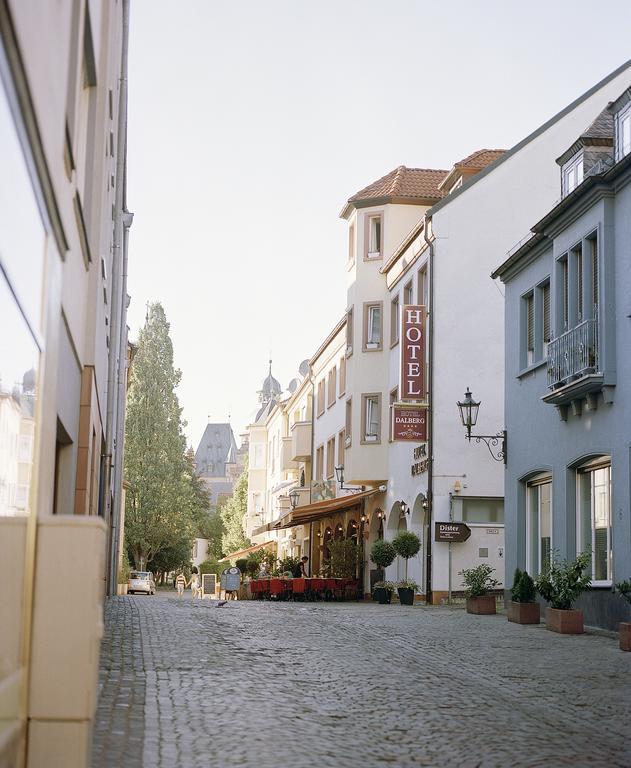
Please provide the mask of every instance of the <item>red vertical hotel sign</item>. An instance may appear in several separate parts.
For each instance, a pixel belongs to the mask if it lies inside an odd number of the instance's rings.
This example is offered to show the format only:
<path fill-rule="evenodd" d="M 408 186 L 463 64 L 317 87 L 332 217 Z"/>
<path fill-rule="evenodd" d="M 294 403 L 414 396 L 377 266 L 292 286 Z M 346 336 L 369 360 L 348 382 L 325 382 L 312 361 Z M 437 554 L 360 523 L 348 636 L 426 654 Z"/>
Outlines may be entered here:
<path fill-rule="evenodd" d="M 418 401 L 426 399 L 426 351 L 425 328 L 426 307 L 422 305 L 404 305 L 402 315 L 400 396 L 402 400 Z"/>

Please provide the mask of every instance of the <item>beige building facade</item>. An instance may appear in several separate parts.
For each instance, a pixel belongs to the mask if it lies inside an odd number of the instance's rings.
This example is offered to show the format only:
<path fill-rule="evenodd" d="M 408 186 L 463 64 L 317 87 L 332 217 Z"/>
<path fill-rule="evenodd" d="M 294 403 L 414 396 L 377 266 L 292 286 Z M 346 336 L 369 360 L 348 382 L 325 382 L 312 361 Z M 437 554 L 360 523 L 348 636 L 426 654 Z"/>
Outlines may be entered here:
<path fill-rule="evenodd" d="M 67 2 L 36 4 L 2 0 L 0 7 L 0 304 L 0 577 L 5 588 L 0 593 L 0 767 L 58 765 L 70 768 L 88 765 L 92 716 L 96 706 L 98 661 L 104 595 L 116 592 L 121 522 L 124 404 L 128 365 L 126 264 L 128 231 L 132 217 L 126 210 L 125 190 L 127 2 Z"/>

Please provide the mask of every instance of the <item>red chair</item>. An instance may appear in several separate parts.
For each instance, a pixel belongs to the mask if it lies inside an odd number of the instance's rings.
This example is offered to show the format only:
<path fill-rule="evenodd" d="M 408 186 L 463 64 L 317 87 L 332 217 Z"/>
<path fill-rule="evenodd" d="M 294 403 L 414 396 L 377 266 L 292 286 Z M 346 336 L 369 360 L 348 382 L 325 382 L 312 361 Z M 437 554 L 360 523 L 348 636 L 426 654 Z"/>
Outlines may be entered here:
<path fill-rule="evenodd" d="M 295 578 L 291 580 L 291 588 L 294 599 L 297 597 L 304 599 L 306 588 L 306 578 Z"/>
<path fill-rule="evenodd" d="M 270 597 L 275 597 L 280 598 L 284 591 L 282 579 L 270 579 L 269 584 L 269 589 Z"/>

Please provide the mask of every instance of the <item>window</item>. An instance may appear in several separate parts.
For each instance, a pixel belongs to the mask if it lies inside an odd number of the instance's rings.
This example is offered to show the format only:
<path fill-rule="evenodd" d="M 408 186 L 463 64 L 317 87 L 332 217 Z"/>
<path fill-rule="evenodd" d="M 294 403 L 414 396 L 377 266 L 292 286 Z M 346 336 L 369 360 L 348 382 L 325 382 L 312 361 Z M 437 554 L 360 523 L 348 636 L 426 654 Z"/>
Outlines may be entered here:
<path fill-rule="evenodd" d="M 580 323 L 583 319 L 583 269 L 582 246 L 580 243 L 572 252 L 572 256 L 574 260 L 574 275 L 575 285 L 576 307 L 577 322 Z"/>
<path fill-rule="evenodd" d="M 562 171 L 562 192 L 563 196 L 570 194 L 583 180 L 583 157 L 581 153 L 580 157 L 575 157 L 563 166 Z"/>
<path fill-rule="evenodd" d="M 348 447 L 351 445 L 352 431 L 352 398 L 348 398 L 346 402 L 345 423 L 345 432 L 346 436 L 345 441 L 345 446 Z"/>
<path fill-rule="evenodd" d="M 541 292 L 543 319 L 543 345 L 542 347 L 543 357 L 547 356 L 548 345 L 551 339 L 551 326 L 550 303 L 550 285 L 549 281 L 544 284 L 540 287 Z"/>
<path fill-rule="evenodd" d="M 382 255 L 382 214 L 368 215 L 366 219 L 365 244 L 365 259 L 379 259 Z"/>
<path fill-rule="evenodd" d="M 340 397 L 345 393 L 346 377 L 346 359 L 343 355 L 339 362 L 339 391 L 338 393 Z"/>
<path fill-rule="evenodd" d="M 592 318 L 598 318 L 598 303 L 599 279 L 598 256 L 598 244 L 597 235 L 595 232 L 594 235 L 588 239 L 590 254 L 592 283 L 591 288 Z"/>
<path fill-rule="evenodd" d="M 327 462 L 326 464 L 327 478 L 331 478 L 334 477 L 335 463 L 335 437 L 331 437 L 327 442 Z"/>
<path fill-rule="evenodd" d="M 609 460 L 594 462 L 578 470 L 578 499 L 577 548 L 580 553 L 591 548 L 591 561 L 590 565 L 592 582 L 610 582 L 612 578 L 611 506 L 611 468 Z"/>
<path fill-rule="evenodd" d="M 324 413 L 325 409 L 325 380 L 321 379 L 318 383 L 317 388 L 317 416 L 320 417 Z"/>
<path fill-rule="evenodd" d="M 344 466 L 345 454 L 345 430 L 341 430 L 338 435 L 338 451 L 337 456 L 338 466 Z"/>
<path fill-rule="evenodd" d="M 398 386 L 390 391 L 389 398 L 389 441 L 392 442 L 393 438 L 393 421 L 392 408 L 395 403 L 398 402 Z"/>
<path fill-rule="evenodd" d="M 462 497 L 462 518 L 464 522 L 503 524 L 504 522 L 504 502 L 502 498 L 470 498 Z"/>
<path fill-rule="evenodd" d="M 419 304 L 427 306 L 428 302 L 428 279 L 427 266 L 425 266 L 418 272 L 418 302 Z"/>
<path fill-rule="evenodd" d="M 525 297 L 526 310 L 526 366 L 533 365 L 535 358 L 534 346 L 535 334 L 535 313 L 534 309 L 535 305 L 534 296 L 532 292 Z"/>
<path fill-rule="evenodd" d="M 315 479 L 319 481 L 323 478 L 324 466 L 324 447 L 323 445 L 316 448 L 316 472 Z"/>
<path fill-rule="evenodd" d="M 374 394 L 366 394 L 362 395 L 362 442 L 367 443 L 379 443 L 381 438 L 381 394 L 376 393 Z"/>
<path fill-rule="evenodd" d="M 569 324 L 569 284 L 568 265 L 567 256 L 560 260 L 561 278 L 561 289 L 562 311 L 561 315 L 562 327 L 562 332 L 568 330 Z"/>
<path fill-rule="evenodd" d="M 349 265 L 353 263 L 355 259 L 355 225 L 356 224 L 352 223 L 349 228 L 349 240 L 348 259 Z"/>
<path fill-rule="evenodd" d="M 328 394 L 327 407 L 331 407 L 335 404 L 336 400 L 337 380 L 337 370 L 335 366 L 328 372 Z"/>
<path fill-rule="evenodd" d="M 346 344 L 347 342 L 346 355 L 347 357 L 351 355 L 353 351 L 354 323 L 354 318 L 353 307 L 351 307 L 347 310 L 346 319 Z"/>
<path fill-rule="evenodd" d="M 413 305 L 413 284 L 411 281 L 405 285 L 403 292 L 403 301 L 404 305 Z"/>
<path fill-rule="evenodd" d="M 253 462 L 252 469 L 263 469 L 265 465 L 264 462 L 264 444 L 260 443 L 253 445 Z"/>
<path fill-rule="evenodd" d="M 400 309 L 399 298 L 397 295 L 391 302 L 391 347 L 398 343 L 399 339 L 400 325 Z"/>
<path fill-rule="evenodd" d="M 527 485 L 526 534 L 526 550 L 527 572 L 535 578 L 549 564 L 552 547 L 552 479 L 547 476 L 532 481 Z"/>
<path fill-rule="evenodd" d="M 629 105 L 616 116 L 616 160 L 620 160 L 631 152 L 631 105 Z"/>
<path fill-rule="evenodd" d="M 364 351 L 374 351 L 382 349 L 382 302 L 371 304 L 364 304 Z"/>

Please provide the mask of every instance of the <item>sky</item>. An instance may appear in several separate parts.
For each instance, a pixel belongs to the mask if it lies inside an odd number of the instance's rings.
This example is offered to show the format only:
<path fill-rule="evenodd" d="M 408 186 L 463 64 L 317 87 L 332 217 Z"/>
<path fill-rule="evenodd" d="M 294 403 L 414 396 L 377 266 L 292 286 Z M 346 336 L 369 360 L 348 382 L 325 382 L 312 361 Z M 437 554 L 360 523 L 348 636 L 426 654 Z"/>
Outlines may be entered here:
<path fill-rule="evenodd" d="M 251 420 L 271 354 L 274 375 L 285 388 L 303 360 L 311 356 L 346 310 L 347 224 L 338 215 L 349 196 L 398 166 L 446 169 L 479 148 L 509 148 L 631 57 L 631 3 L 626 0 L 566 0 L 442 0 L 132 0 L 129 81 L 128 208 L 136 214 L 130 235 L 129 318 L 132 341 L 144 322 L 147 302 L 161 301 L 170 324 L 176 364 L 183 372 L 178 392 L 189 442 L 196 448 L 207 422 L 230 421 L 237 436 Z"/>

